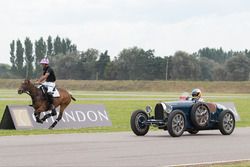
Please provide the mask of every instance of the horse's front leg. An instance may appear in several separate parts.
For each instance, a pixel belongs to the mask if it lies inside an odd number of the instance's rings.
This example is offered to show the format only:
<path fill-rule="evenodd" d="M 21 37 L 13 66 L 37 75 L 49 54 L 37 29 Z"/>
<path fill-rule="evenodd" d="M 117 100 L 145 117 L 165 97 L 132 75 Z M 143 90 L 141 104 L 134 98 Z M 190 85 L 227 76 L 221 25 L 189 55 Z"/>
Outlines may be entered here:
<path fill-rule="evenodd" d="M 45 120 L 52 116 L 55 116 L 57 113 L 55 109 L 53 109 L 51 113 L 47 113 L 41 120 L 44 121 L 42 122 L 47 121 Z"/>
<path fill-rule="evenodd" d="M 36 119 L 36 122 L 39 123 L 43 123 L 43 122 L 40 118 L 40 116 L 41 112 L 37 111 L 36 112 L 35 110 L 34 115 Z"/>

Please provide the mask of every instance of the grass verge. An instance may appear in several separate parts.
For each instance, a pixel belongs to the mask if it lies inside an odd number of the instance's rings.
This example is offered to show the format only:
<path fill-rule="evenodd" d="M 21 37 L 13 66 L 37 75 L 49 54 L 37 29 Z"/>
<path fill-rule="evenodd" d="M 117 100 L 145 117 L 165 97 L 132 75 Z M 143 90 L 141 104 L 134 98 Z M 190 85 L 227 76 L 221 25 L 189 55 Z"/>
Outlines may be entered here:
<path fill-rule="evenodd" d="M 0 130 L 0 135 L 19 135 L 42 134 L 47 134 L 70 133 L 77 133 L 100 132 L 107 132 L 126 131 L 130 131 L 130 116 L 133 111 L 139 109 L 144 109 L 146 105 L 150 105 L 153 107 L 158 102 L 163 100 L 152 99 L 152 97 L 159 97 L 163 98 L 176 97 L 179 93 L 168 94 L 163 93 L 138 92 L 100 92 L 101 91 L 93 92 L 86 92 L 78 91 L 76 92 L 81 95 L 76 95 L 77 98 L 85 94 L 91 94 L 94 96 L 88 96 L 90 100 L 78 100 L 72 104 L 104 104 L 107 110 L 112 121 L 112 127 L 104 127 L 86 128 L 76 129 L 50 130 Z M 229 95 L 225 94 L 222 96 L 218 97 L 217 94 L 209 94 L 210 98 L 207 98 L 207 101 L 214 102 L 234 102 L 242 121 L 237 122 L 236 125 L 238 127 L 245 127 L 250 126 L 250 108 L 248 107 L 250 98 L 250 96 L 246 94 L 234 95 Z M 9 100 L 5 100 L 0 101 L 0 118 L 2 117 L 5 106 L 9 104 L 22 105 L 27 105 L 31 103 L 31 101 L 23 100 L 10 100 L 12 96 L 13 97 L 17 97 L 16 92 L 12 90 L 7 91 L 7 90 L 0 91 L 0 94 L 4 93 L 9 95 Z M 115 100 L 105 100 L 107 97 L 108 99 L 110 94 Z M 28 95 L 22 95 L 19 97 L 27 98 L 28 100 Z M 145 98 L 145 100 L 136 100 L 136 98 Z M 96 97 L 103 99 L 95 100 Z M 124 96 L 128 100 L 123 100 Z M 134 98 L 131 101 L 130 98 Z"/>
<path fill-rule="evenodd" d="M 250 160 L 240 160 L 238 161 L 225 162 L 211 163 L 206 163 L 202 164 L 202 163 L 198 164 L 182 165 L 178 165 L 174 167 L 222 167 L 220 166 L 227 167 L 250 167 Z"/>
<path fill-rule="evenodd" d="M 125 80 L 121 81 L 121 80 L 108 81 L 84 80 L 57 80 L 57 85 L 65 88 L 70 90 L 74 90 L 101 91 L 145 91 L 150 92 L 154 91 L 159 92 L 181 92 L 185 91 L 189 92 L 195 88 L 200 88 L 204 92 L 216 93 L 220 92 L 227 93 L 250 93 L 250 81 L 241 81 L 237 82 L 227 81 L 173 81 L 163 81 L 165 80 L 158 81 L 154 81 L 132 80 Z M 18 89 L 18 88 L 23 80 L 19 79 L 0 79 L 0 89 Z"/>

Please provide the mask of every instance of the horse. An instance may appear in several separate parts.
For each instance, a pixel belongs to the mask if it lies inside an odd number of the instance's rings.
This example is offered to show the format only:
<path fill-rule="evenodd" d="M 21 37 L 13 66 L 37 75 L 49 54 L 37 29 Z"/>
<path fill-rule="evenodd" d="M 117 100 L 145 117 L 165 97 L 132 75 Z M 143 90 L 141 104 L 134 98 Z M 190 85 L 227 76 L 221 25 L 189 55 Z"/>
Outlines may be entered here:
<path fill-rule="evenodd" d="M 45 112 L 50 110 L 46 95 L 44 95 L 44 92 L 39 88 L 34 85 L 31 81 L 26 79 L 26 80 L 23 81 L 19 89 L 18 90 L 18 94 L 26 93 L 31 97 L 32 101 L 32 106 L 34 109 L 34 115 L 36 119 L 36 122 L 41 123 L 42 123 L 47 119 L 52 116 L 58 115 L 57 114 L 57 112 L 55 110 L 50 113 L 47 113 L 41 120 L 40 117 L 41 112 Z M 58 88 L 58 89 L 60 96 L 55 98 L 54 96 L 53 100 L 53 104 L 55 107 L 56 109 L 59 105 L 60 106 L 60 110 L 58 116 L 51 126 L 50 125 L 49 129 L 53 129 L 56 125 L 61 119 L 64 111 L 66 107 L 70 104 L 72 98 L 72 100 L 76 101 L 76 100 L 69 92 L 64 89 L 60 88 Z"/>

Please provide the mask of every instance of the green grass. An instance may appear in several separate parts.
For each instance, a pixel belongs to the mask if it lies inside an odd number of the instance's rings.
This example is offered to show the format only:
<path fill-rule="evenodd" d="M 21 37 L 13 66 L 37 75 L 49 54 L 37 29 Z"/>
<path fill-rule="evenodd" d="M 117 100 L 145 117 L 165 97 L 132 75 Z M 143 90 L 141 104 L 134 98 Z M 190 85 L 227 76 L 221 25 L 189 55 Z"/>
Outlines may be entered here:
<path fill-rule="evenodd" d="M 156 101 L 94 101 L 90 100 L 92 101 L 78 101 L 73 103 L 76 104 L 104 104 L 111 120 L 112 120 L 112 126 L 110 127 L 98 127 L 92 128 L 70 129 L 56 130 L 50 131 L 52 130 L 0 130 L 0 136 L 3 135 L 19 135 L 38 134 L 45 134 L 72 133 L 77 133 L 98 132 L 108 132 L 125 131 L 129 131 L 130 129 L 129 120 L 130 122 L 130 115 L 132 111 L 139 108 L 144 109 L 146 105 L 150 104 L 152 105 L 156 103 Z M 28 101 L 8 101 L 8 104 L 22 105 L 26 105 L 29 104 Z M 0 115 L 2 115 L 6 104 L 6 101 L 0 101 Z"/>
<path fill-rule="evenodd" d="M 77 98 L 89 98 L 89 100 L 78 100 L 71 104 L 104 104 L 107 110 L 112 121 L 112 127 L 104 127 L 86 128 L 76 129 L 50 130 L 0 130 L 0 135 L 18 135 L 41 134 L 46 134 L 69 133 L 77 133 L 100 132 L 107 132 L 126 131 L 130 131 L 130 116 L 133 111 L 137 109 L 144 109 L 146 105 L 150 105 L 153 107 L 157 102 L 161 102 L 157 98 L 163 99 L 172 98 L 178 99 L 181 93 L 177 92 L 173 93 L 157 92 L 113 92 L 87 91 L 72 91 L 73 95 Z M 208 94 L 205 96 L 209 96 L 206 100 L 212 102 L 234 102 L 239 113 L 242 121 L 237 122 L 236 127 L 245 127 L 250 126 L 250 109 L 248 105 L 250 98 L 249 94 Z M 17 105 L 27 105 L 31 103 L 30 99 L 21 101 L 17 100 L 6 100 L 4 101 L 0 101 L 0 118 L 1 118 L 6 105 L 12 104 Z M 29 96 L 24 94 L 22 95 L 17 95 L 15 90 L 0 90 L 0 98 L 7 96 L 4 98 L 24 98 L 29 99 Z M 107 98 L 111 98 L 111 96 L 115 100 L 104 100 Z M 224 97 L 211 97 L 212 96 L 217 96 L 219 95 Z M 139 100 L 142 98 L 149 98 L 145 100 Z M 120 98 L 128 98 L 125 100 Z M 99 100 L 95 100 L 96 97 Z M 135 99 L 140 98 L 137 100 Z"/>
<path fill-rule="evenodd" d="M 192 165 L 183 165 L 185 166 L 181 165 L 180 166 L 178 165 L 176 166 L 180 167 L 222 167 L 220 166 L 227 167 L 250 167 L 250 160 L 244 160 L 240 161 L 236 161 L 230 162 L 220 163 L 204 164 L 200 163 L 202 164 Z"/>
<path fill-rule="evenodd" d="M 213 165 L 210 167 L 221 167 L 223 165 L 225 167 L 250 167 L 250 161 L 241 161 L 243 162 L 238 162 L 225 164 Z"/>
<path fill-rule="evenodd" d="M 116 80 L 112 81 L 108 80 L 98 80 L 100 81 L 92 80 L 57 80 L 57 86 L 65 88 L 69 90 L 76 90 L 99 91 L 136 91 L 159 92 L 177 92 L 186 91 L 190 92 L 193 88 L 200 88 L 202 91 L 207 92 L 215 93 L 219 92 L 230 93 L 250 93 L 250 81 L 240 81 L 236 82 L 230 81 L 176 81 L 166 81 L 162 80 L 156 81 L 132 80 Z M 13 89 L 17 90 L 23 80 L 21 79 L 0 79 L 0 89 Z"/>

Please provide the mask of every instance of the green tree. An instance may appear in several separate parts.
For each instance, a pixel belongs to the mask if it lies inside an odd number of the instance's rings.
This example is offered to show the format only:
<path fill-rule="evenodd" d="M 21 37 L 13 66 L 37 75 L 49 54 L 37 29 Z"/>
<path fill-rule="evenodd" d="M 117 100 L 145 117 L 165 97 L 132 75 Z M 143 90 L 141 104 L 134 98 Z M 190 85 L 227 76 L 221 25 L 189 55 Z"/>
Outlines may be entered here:
<path fill-rule="evenodd" d="M 207 57 L 203 57 L 199 59 L 200 67 L 201 71 L 201 75 L 199 79 L 202 80 L 209 80 L 209 81 L 213 80 L 213 75 L 214 71 L 213 71 L 216 66 L 219 66 L 219 64 L 214 62 L 214 60 L 206 58 Z"/>
<path fill-rule="evenodd" d="M 46 58 L 46 52 L 47 48 L 46 43 L 43 39 L 42 37 L 37 41 L 35 43 L 35 53 L 36 59 L 35 61 L 36 75 L 40 74 L 42 70 L 42 68 L 40 64 L 40 62 L 45 56 Z"/>
<path fill-rule="evenodd" d="M 166 56 L 165 58 L 158 57 L 154 57 L 152 61 L 151 62 L 152 64 L 148 67 L 151 67 L 150 71 L 150 75 L 151 75 L 149 79 L 154 80 L 165 80 L 166 78 L 166 72 L 168 72 L 166 68 L 168 68 L 170 67 L 168 63 L 168 67 L 167 66 L 167 60 Z"/>
<path fill-rule="evenodd" d="M 11 67 L 11 71 L 15 73 L 17 69 L 16 64 L 15 48 L 15 41 L 13 40 L 10 45 L 10 61 L 12 65 Z"/>
<path fill-rule="evenodd" d="M 97 59 L 99 56 L 99 51 L 95 49 L 91 48 L 89 49 L 87 49 L 87 51 L 81 53 L 80 56 L 80 60 L 78 64 L 79 67 L 78 70 L 81 74 L 81 79 L 88 79 L 92 80 L 96 79 L 96 63 Z"/>
<path fill-rule="evenodd" d="M 108 63 L 105 69 L 104 74 L 104 78 L 107 80 L 115 80 L 117 79 L 119 74 L 118 74 L 119 72 L 117 63 L 114 62 L 114 61 L 110 61 L 112 62 Z"/>
<path fill-rule="evenodd" d="M 33 52 L 33 45 L 31 41 L 28 37 L 26 37 L 25 42 L 25 59 L 26 63 L 25 67 L 26 71 L 26 78 L 31 78 L 33 74 L 33 63 L 34 59 Z"/>
<path fill-rule="evenodd" d="M 77 55 L 73 53 L 65 55 L 63 55 L 62 53 L 55 56 L 56 59 L 54 59 L 52 60 L 57 62 L 53 62 L 53 66 L 58 79 L 80 79 L 81 75 L 82 75 L 78 68 L 80 67 L 78 66 L 79 60 L 79 55 Z"/>
<path fill-rule="evenodd" d="M 54 41 L 54 54 L 56 55 L 62 53 L 63 53 L 62 48 L 62 42 L 60 37 L 58 36 L 57 36 Z"/>
<path fill-rule="evenodd" d="M 228 80 L 237 81 L 242 81 L 249 80 L 249 69 L 250 71 L 249 64 L 250 66 L 249 58 L 244 55 L 238 55 L 233 57 L 226 62 L 226 69 L 228 76 L 227 74 L 227 78 Z"/>
<path fill-rule="evenodd" d="M 218 49 L 210 48 L 202 48 L 204 49 L 200 49 L 198 52 L 198 57 L 200 58 L 204 57 L 211 60 L 215 60 L 214 61 L 219 63 L 222 64 L 228 59 L 230 58 L 230 55 L 223 51 L 222 48 Z"/>
<path fill-rule="evenodd" d="M 24 49 L 20 40 L 18 39 L 16 42 L 16 61 L 17 73 L 19 76 L 23 76 L 24 74 L 23 63 L 24 65 L 24 56 L 23 58 Z"/>
<path fill-rule="evenodd" d="M 110 63 L 110 56 L 108 55 L 108 51 L 104 51 L 106 52 L 100 54 L 100 58 L 99 59 L 96 63 L 96 66 L 98 74 L 98 79 L 105 79 L 104 75 L 106 67 L 107 67 L 108 63 Z"/>
<path fill-rule="evenodd" d="M 47 57 L 51 57 L 53 54 L 53 49 L 52 38 L 50 35 L 47 40 Z"/>
<path fill-rule="evenodd" d="M 172 60 L 172 65 L 173 67 L 171 72 L 172 72 L 171 76 L 174 77 L 171 79 L 178 80 L 198 80 L 200 76 L 200 68 L 198 60 L 197 60 L 192 56 L 187 53 L 182 51 L 177 51 L 179 52 L 176 52 Z"/>
<path fill-rule="evenodd" d="M 77 45 L 73 44 L 70 46 L 70 52 L 72 53 L 76 53 L 77 51 Z"/>
<path fill-rule="evenodd" d="M 244 52 L 245 55 L 249 58 L 250 58 L 250 50 L 246 49 Z"/>
<path fill-rule="evenodd" d="M 64 55 L 68 52 L 67 47 L 67 45 L 65 39 L 62 39 L 62 44 L 61 42 L 62 47 L 61 45 L 62 51 L 62 52 Z"/>
<path fill-rule="evenodd" d="M 167 80 L 171 80 L 176 77 L 173 76 L 173 71 L 172 73 L 173 69 L 173 56 L 167 56 L 169 57 L 165 57 L 166 64 L 165 68 L 166 66 L 166 69 L 165 78 L 163 78 Z"/>
<path fill-rule="evenodd" d="M 12 74 L 11 68 L 12 67 L 7 64 L 1 64 L 0 62 L 0 78 L 16 78 L 16 76 Z"/>
<path fill-rule="evenodd" d="M 119 53 L 118 58 L 115 63 L 117 63 L 118 67 L 119 67 L 118 72 L 118 78 L 116 79 L 135 80 L 141 80 L 146 79 L 144 80 L 149 80 L 154 78 L 153 70 L 152 70 L 154 66 L 153 59 L 154 61 L 154 50 L 151 50 L 145 51 L 141 48 L 133 47 L 134 48 L 124 49 Z"/>
<path fill-rule="evenodd" d="M 67 37 L 65 41 L 66 43 L 66 51 L 68 52 L 72 52 L 71 49 L 71 40 L 68 38 Z"/>
<path fill-rule="evenodd" d="M 212 70 L 212 80 L 217 81 L 223 81 L 227 80 L 227 73 L 226 69 L 224 65 L 216 65 Z"/>

